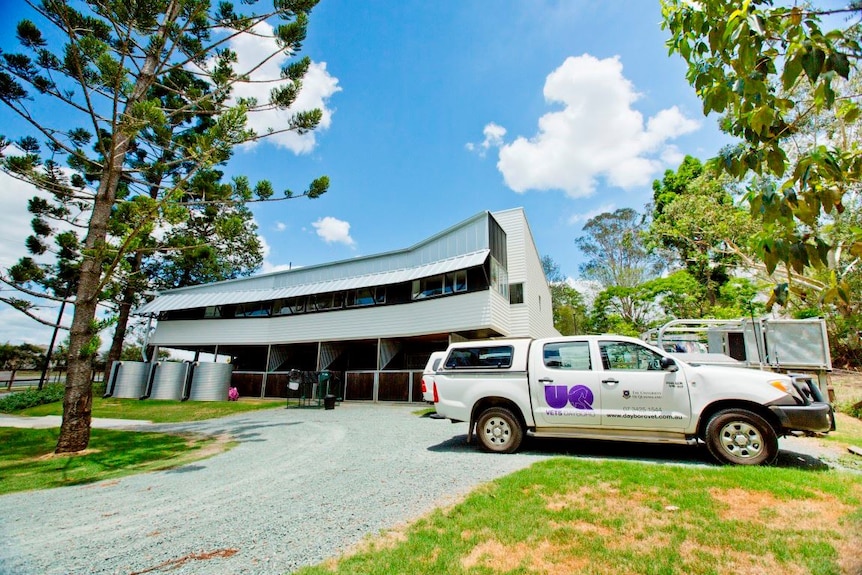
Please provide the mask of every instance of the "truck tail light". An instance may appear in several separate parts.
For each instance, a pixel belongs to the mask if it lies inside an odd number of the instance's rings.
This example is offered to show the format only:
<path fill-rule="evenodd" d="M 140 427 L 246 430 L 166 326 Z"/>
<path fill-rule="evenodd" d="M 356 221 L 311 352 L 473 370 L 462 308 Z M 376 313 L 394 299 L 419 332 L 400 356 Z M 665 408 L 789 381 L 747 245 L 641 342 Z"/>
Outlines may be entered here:
<path fill-rule="evenodd" d="M 439 397 L 437 388 L 436 384 L 436 380 L 433 385 L 433 399 L 434 403 L 439 403 Z"/>
<path fill-rule="evenodd" d="M 421 380 L 421 389 L 422 393 L 425 393 L 429 390 L 427 390 L 426 380 L 424 376 Z"/>

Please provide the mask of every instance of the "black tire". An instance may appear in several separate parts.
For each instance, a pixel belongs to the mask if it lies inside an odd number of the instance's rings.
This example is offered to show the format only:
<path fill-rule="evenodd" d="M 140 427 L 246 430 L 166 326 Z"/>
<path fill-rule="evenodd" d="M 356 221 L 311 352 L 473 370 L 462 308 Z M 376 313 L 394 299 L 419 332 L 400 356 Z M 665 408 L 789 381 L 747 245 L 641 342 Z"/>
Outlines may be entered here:
<path fill-rule="evenodd" d="M 513 453 L 520 447 L 523 437 L 523 429 L 519 419 L 507 408 L 493 407 L 483 411 L 478 418 L 476 431 L 480 442 L 487 451 L 499 453 Z"/>
<path fill-rule="evenodd" d="M 722 464 L 752 465 L 771 464 L 778 456 L 778 440 L 776 432 L 767 420 L 755 413 L 742 409 L 728 409 L 717 412 L 710 420 L 705 431 L 705 442 L 711 455 Z"/>

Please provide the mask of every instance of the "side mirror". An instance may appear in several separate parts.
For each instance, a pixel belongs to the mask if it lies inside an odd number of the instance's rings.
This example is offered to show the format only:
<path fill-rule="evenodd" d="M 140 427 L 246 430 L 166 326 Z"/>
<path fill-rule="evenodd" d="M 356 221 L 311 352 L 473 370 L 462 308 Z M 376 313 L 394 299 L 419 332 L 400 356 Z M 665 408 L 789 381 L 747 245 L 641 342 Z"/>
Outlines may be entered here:
<path fill-rule="evenodd" d="M 662 369 L 667 371 L 674 372 L 678 370 L 678 366 L 672 358 L 668 357 L 662 357 L 660 361 L 660 365 Z"/>

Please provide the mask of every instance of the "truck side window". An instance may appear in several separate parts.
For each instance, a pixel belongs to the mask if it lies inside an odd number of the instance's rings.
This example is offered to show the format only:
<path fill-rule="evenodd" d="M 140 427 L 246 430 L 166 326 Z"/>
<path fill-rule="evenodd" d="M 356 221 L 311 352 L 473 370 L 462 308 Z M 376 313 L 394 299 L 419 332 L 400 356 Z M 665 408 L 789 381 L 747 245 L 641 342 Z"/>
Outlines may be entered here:
<path fill-rule="evenodd" d="M 600 341 L 599 346 L 605 370 L 661 370 L 660 364 L 661 356 L 649 349 L 634 343 L 628 342 Z"/>
<path fill-rule="evenodd" d="M 591 364 L 589 346 L 588 342 L 560 342 L 546 344 L 543 350 L 544 364 L 546 367 L 559 369 L 588 371 L 592 369 Z"/>
<path fill-rule="evenodd" d="M 469 368 L 510 368 L 512 363 L 513 349 L 511 346 L 497 346 L 480 346 L 465 348 L 457 348 L 452 350 L 446 360 L 445 367 L 450 369 Z"/>

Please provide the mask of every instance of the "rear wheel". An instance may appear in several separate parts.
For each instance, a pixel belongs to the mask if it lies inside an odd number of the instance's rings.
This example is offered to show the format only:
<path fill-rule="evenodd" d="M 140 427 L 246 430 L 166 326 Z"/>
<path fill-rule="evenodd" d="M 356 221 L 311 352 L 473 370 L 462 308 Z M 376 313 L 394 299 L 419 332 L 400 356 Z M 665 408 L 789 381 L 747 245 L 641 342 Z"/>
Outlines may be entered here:
<path fill-rule="evenodd" d="M 710 452 L 719 462 L 727 464 L 756 465 L 772 463 L 778 455 L 778 438 L 772 426 L 761 416 L 748 410 L 738 409 L 729 409 L 717 412 L 710 420 L 706 428 L 705 441 Z"/>
<path fill-rule="evenodd" d="M 480 414 L 477 423 L 477 435 L 483 447 L 488 451 L 500 453 L 511 453 L 517 450 L 523 440 L 523 430 L 519 420 L 510 410 L 505 408 L 496 407 L 487 409 Z"/>

